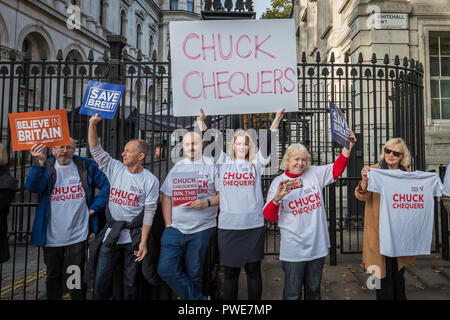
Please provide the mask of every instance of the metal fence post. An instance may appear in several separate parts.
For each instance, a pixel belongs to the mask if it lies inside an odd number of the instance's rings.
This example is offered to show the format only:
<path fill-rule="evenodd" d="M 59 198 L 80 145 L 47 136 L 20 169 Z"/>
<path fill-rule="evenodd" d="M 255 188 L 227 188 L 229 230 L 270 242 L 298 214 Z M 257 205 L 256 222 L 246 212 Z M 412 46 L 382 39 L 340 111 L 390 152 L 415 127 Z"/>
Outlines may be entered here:
<path fill-rule="evenodd" d="M 329 204 L 330 208 L 329 215 L 329 224 L 330 244 L 330 266 L 337 266 L 337 257 L 336 222 L 336 183 L 332 183 L 329 188 Z"/>
<path fill-rule="evenodd" d="M 448 218 L 448 214 L 446 210 L 443 202 L 441 198 L 440 204 L 441 214 L 441 223 L 442 245 L 442 259 L 448 261 L 450 260 L 449 238 Z M 439 174 L 442 181 L 444 177 L 446 170 L 445 166 L 440 166 L 439 169 Z"/>
<path fill-rule="evenodd" d="M 126 38 L 122 36 L 118 35 L 107 35 L 107 41 L 110 47 L 110 58 L 109 65 L 108 80 L 110 83 L 121 84 L 125 84 L 124 71 L 121 65 L 122 55 L 122 51 L 126 43 Z M 119 128 L 119 112 L 116 112 L 114 118 L 110 121 L 108 121 L 109 127 L 107 137 L 103 137 L 110 140 L 109 146 L 109 150 L 108 150 L 112 157 L 118 159 L 120 155 L 120 150 L 118 150 L 119 142 L 119 136 L 118 132 Z"/>

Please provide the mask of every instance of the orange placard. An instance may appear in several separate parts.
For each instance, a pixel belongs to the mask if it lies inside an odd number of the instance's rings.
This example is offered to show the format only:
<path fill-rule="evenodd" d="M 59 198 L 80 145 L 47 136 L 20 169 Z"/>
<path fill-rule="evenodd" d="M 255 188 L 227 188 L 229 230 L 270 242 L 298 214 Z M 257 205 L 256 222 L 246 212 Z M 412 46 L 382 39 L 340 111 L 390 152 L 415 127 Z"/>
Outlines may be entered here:
<path fill-rule="evenodd" d="M 59 110 L 39 111 L 34 112 L 14 113 L 8 114 L 11 131 L 11 138 L 13 151 L 28 150 L 35 144 L 44 144 L 48 147 L 55 146 L 61 146 L 70 145 L 70 134 L 68 126 L 67 112 L 64 108 Z"/>

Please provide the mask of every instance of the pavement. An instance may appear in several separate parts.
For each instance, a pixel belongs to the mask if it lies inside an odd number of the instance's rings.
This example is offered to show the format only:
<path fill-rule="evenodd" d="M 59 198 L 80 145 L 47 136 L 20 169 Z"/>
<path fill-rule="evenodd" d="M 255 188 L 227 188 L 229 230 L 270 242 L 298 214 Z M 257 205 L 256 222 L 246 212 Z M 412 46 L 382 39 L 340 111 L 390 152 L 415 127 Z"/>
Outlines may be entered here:
<path fill-rule="evenodd" d="M 17 246 L 15 252 L 11 251 L 12 259 L 0 267 L 1 280 L 0 284 L 1 290 L 0 299 L 28 300 L 45 299 L 45 264 L 43 263 L 42 250 L 39 251 L 39 260 L 37 247 L 27 247 Z M 337 266 L 330 266 L 328 256 L 323 271 L 321 287 L 322 300 L 375 300 L 375 291 L 367 288 L 367 281 L 368 277 L 361 265 L 361 254 L 337 254 Z M 428 256 L 418 256 L 415 262 L 406 266 L 405 275 L 407 297 L 411 300 L 450 300 L 450 261 L 442 260 L 440 254 L 435 253 Z M 281 300 L 283 287 L 284 277 L 278 255 L 266 255 L 262 263 L 263 289 L 262 300 Z M 242 267 L 239 283 L 238 300 L 247 300 L 247 288 L 245 271 Z M 15 257 L 15 268 L 12 266 Z"/>
<path fill-rule="evenodd" d="M 370 275 L 366 274 L 361 264 L 361 254 L 340 254 L 337 258 L 338 266 L 331 266 L 329 263 L 329 257 L 326 258 L 326 263 L 324 267 L 321 288 L 322 300 L 375 300 L 375 291 L 367 288 L 367 280 Z M 450 300 L 450 261 L 443 261 L 439 254 L 433 254 L 429 256 L 418 256 L 415 262 L 405 267 L 405 271 L 406 293 L 409 300 Z M 278 256 L 266 256 L 262 264 L 263 288 L 262 300 L 281 300 L 282 296 L 284 276 Z M 245 272 L 243 268 L 241 274 L 239 281 L 239 286 L 238 299 L 243 300 L 247 299 L 247 289 Z"/>

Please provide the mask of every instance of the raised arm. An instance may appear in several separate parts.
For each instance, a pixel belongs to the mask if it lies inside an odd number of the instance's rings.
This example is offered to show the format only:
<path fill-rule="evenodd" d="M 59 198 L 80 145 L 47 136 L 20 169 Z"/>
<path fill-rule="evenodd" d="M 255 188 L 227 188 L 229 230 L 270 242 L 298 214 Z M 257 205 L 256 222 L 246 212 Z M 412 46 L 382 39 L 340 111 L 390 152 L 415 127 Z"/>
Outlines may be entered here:
<path fill-rule="evenodd" d="M 91 154 L 101 170 L 105 173 L 112 158 L 106 151 L 105 152 L 98 141 L 97 124 L 103 120 L 97 114 L 89 119 L 88 138 L 88 142 L 90 149 Z"/>
<path fill-rule="evenodd" d="M 172 224 L 172 200 L 170 196 L 166 195 L 163 193 L 160 194 L 160 195 L 162 210 L 165 223 L 166 228 L 167 227 L 170 227 Z"/>
<path fill-rule="evenodd" d="M 265 206 L 263 210 L 263 214 L 266 220 L 274 222 L 278 220 L 279 214 L 279 210 L 280 202 L 284 196 L 292 191 L 285 188 L 284 183 L 289 180 L 282 180 L 277 184 L 274 179 L 272 182 L 267 195 L 267 201 Z"/>
<path fill-rule="evenodd" d="M 93 116 L 89 119 L 88 138 L 88 143 L 90 148 L 96 147 L 99 144 L 98 139 L 97 124 L 103 120 L 97 115 L 99 114 L 95 114 L 95 116 Z"/>
<path fill-rule="evenodd" d="M 206 118 L 207 117 L 202 108 L 200 109 L 200 113 L 197 117 L 197 123 L 199 128 L 202 132 L 207 130 L 207 126 L 204 121 Z"/>
<path fill-rule="evenodd" d="M 271 132 L 272 131 L 274 131 L 278 130 L 280 123 L 285 113 L 285 109 L 283 108 L 277 112 L 275 117 L 270 127 Z"/>
<path fill-rule="evenodd" d="M 354 131 L 350 131 L 350 149 L 344 148 L 346 147 L 343 148 L 341 153 L 334 163 L 333 166 L 333 177 L 335 180 L 344 172 L 349 160 L 350 154 L 353 147 L 357 140 L 353 132 Z"/>

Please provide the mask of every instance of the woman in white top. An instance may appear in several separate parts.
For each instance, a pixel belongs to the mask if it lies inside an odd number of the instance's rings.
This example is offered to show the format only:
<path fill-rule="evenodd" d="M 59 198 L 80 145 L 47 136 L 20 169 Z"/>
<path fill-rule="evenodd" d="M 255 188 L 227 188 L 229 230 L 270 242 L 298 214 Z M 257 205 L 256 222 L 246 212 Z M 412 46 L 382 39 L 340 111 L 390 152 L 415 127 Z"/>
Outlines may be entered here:
<path fill-rule="evenodd" d="M 283 294 L 283 300 L 302 300 L 302 286 L 305 290 L 304 300 L 320 300 L 320 286 L 324 262 L 330 245 L 324 199 L 322 189 L 336 180 L 344 171 L 348 162 L 351 149 L 356 141 L 354 133 L 350 131 L 350 149 L 343 148 L 342 152 L 335 162 L 327 165 L 317 166 L 310 166 L 310 155 L 306 147 L 301 144 L 294 144 L 288 147 L 283 158 L 280 168 L 286 172 L 274 178 L 268 191 L 267 202 L 263 211 L 265 218 L 269 221 L 277 221 L 281 231 L 280 258 L 285 276 Z"/>
<path fill-rule="evenodd" d="M 269 153 L 263 154 L 262 150 L 258 150 L 252 138 L 246 131 L 240 129 L 235 132 L 227 154 L 222 152 L 217 162 L 216 188 L 220 195 L 220 208 L 218 228 L 218 243 L 221 262 L 224 266 L 224 282 L 223 299 L 228 300 L 236 300 L 237 298 L 239 276 L 241 267 L 245 267 L 247 276 L 248 300 L 260 300 L 262 291 L 261 261 L 264 257 L 264 218 L 262 212 L 264 204 L 261 185 L 261 177 L 265 166 L 270 162 Z M 276 115 L 268 132 L 268 144 L 270 150 L 270 137 L 272 132 L 276 132 L 285 110 L 281 109 Z M 206 117 L 202 110 L 198 120 L 200 128 L 205 130 L 206 126 L 203 121 Z"/>

